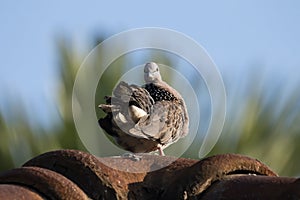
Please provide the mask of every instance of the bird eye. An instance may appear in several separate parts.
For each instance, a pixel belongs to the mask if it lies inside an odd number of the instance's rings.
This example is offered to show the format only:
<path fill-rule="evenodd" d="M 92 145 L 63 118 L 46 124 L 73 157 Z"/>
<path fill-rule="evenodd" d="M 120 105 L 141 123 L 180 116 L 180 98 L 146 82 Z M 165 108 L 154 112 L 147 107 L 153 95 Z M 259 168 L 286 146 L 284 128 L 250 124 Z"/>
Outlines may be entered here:
<path fill-rule="evenodd" d="M 156 71 L 159 71 L 159 68 L 156 68 Z"/>

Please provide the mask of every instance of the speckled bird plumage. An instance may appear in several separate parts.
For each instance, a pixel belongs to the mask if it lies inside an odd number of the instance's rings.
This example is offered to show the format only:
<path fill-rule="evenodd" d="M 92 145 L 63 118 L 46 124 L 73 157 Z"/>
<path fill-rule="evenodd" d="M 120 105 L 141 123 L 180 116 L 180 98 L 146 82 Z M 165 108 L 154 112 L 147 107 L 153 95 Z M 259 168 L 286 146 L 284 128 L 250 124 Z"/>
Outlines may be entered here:
<path fill-rule="evenodd" d="M 102 104 L 98 106 L 107 114 L 104 118 L 99 119 L 99 124 L 107 133 L 115 138 L 117 144 L 126 150 L 136 153 L 144 153 L 159 150 L 160 154 L 163 154 L 163 149 L 188 134 L 189 119 L 185 103 L 183 99 L 179 93 L 165 82 L 162 79 L 160 74 L 158 65 L 152 62 L 146 64 L 144 68 L 144 79 L 146 84 L 141 87 L 134 85 L 130 85 L 124 82 L 119 83 L 113 93 L 113 97 L 106 97 L 106 104 Z"/>

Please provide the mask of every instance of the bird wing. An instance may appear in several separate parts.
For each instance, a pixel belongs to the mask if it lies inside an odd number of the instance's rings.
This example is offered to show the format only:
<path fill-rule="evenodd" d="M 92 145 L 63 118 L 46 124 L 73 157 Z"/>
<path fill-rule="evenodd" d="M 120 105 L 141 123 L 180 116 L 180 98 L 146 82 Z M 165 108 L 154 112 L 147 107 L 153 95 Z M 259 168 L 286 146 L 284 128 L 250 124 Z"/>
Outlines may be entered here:
<path fill-rule="evenodd" d="M 145 138 L 150 139 L 154 139 L 154 140 L 158 139 L 158 134 L 164 126 L 167 115 L 167 112 L 161 103 L 162 102 L 159 102 L 154 105 L 151 110 L 151 113 L 146 116 L 145 116 L 139 120 L 139 121 L 133 128 L 129 130 L 129 134 L 130 134 L 135 137 Z"/>
<path fill-rule="evenodd" d="M 104 111 L 104 112 L 112 116 L 106 119 L 112 120 L 111 126 L 119 127 L 120 131 L 128 132 L 129 127 L 132 128 L 139 120 L 141 118 L 149 113 L 151 108 L 154 103 L 154 101 L 146 89 L 139 87 L 135 85 L 130 85 L 122 81 L 116 86 L 113 92 L 113 96 L 105 96 L 106 104 L 102 104 L 98 106 Z"/>
<path fill-rule="evenodd" d="M 149 112 L 151 107 L 154 103 L 154 101 L 146 89 L 143 88 L 135 85 L 134 84 L 130 85 L 122 81 L 117 85 L 113 93 L 116 99 L 117 99 L 117 103 L 121 102 L 127 106 L 128 107 L 132 105 L 133 105 L 145 111 L 145 112 Z M 110 103 L 114 105 L 114 102 Z"/>
<path fill-rule="evenodd" d="M 151 111 L 149 115 L 143 118 L 131 129 L 129 129 L 129 134 L 135 137 L 150 139 L 158 141 L 162 144 L 165 144 L 176 141 L 181 137 L 181 133 L 177 133 L 180 132 L 183 125 L 183 120 L 184 116 L 181 107 L 173 102 L 167 101 L 159 101 L 161 102 L 156 102 Z"/>

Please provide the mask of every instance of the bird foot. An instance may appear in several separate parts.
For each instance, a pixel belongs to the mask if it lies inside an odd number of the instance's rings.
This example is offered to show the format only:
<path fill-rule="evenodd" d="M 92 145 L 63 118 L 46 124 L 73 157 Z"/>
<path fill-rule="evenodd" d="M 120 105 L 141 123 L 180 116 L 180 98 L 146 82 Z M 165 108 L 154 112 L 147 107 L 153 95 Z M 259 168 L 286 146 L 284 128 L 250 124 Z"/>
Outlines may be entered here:
<path fill-rule="evenodd" d="M 133 153 L 128 152 L 126 153 L 125 153 L 120 157 L 124 158 L 129 159 L 133 161 L 140 161 L 142 158 L 142 156 L 137 155 Z"/>

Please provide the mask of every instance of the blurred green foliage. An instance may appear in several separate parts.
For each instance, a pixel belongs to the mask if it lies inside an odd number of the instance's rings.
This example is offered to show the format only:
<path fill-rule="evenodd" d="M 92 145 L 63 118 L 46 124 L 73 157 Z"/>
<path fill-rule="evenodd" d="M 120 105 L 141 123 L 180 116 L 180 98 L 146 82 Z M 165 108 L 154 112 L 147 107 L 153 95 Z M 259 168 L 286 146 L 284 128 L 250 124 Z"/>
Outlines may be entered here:
<path fill-rule="evenodd" d="M 52 128 L 47 130 L 38 124 L 33 125 L 27 112 L 23 109 L 22 102 L 15 102 L 12 98 L 6 100 L 6 107 L 11 116 L 7 117 L 0 112 L 0 171 L 19 166 L 29 159 L 42 153 L 47 151 L 64 148 L 85 150 L 76 132 L 72 116 L 72 91 L 77 69 L 81 62 L 80 57 L 72 49 L 69 43 L 63 40 L 58 43 L 59 67 L 58 73 L 60 82 L 57 92 L 57 103 L 59 112 L 61 119 L 61 123 L 57 124 L 53 124 Z"/>
<path fill-rule="evenodd" d="M 234 93 L 229 100 L 232 105 L 227 115 L 227 122 L 225 123 L 224 130 L 217 144 L 210 154 L 225 152 L 239 153 L 254 157 L 264 162 L 281 175 L 300 175 L 300 163 L 298 158 L 300 150 L 300 98 L 300 94 L 297 88 L 297 84 L 292 88 L 288 88 L 285 81 L 277 81 L 274 78 L 268 81 L 260 75 L 261 71 L 249 73 L 251 75 L 242 89 L 244 92 L 238 100 Z M 254 80 L 250 79 L 255 76 Z"/>
<path fill-rule="evenodd" d="M 230 81 L 225 78 L 225 84 L 228 96 L 228 107 L 226 120 L 222 134 L 216 145 L 210 154 L 233 153 L 239 153 L 254 157 L 265 163 L 281 175 L 289 175 L 294 176 L 300 174 L 300 161 L 297 154 L 300 153 L 300 108 L 299 104 L 300 100 L 300 95 L 296 87 L 283 99 L 280 93 L 286 88 L 265 82 L 263 78 L 255 74 L 250 73 L 245 86 L 238 89 L 234 90 Z M 85 150 L 76 132 L 72 115 L 72 91 L 76 73 L 85 55 L 71 45 L 71 43 L 64 40 L 58 40 L 57 50 L 59 58 L 58 68 L 60 84 L 59 88 L 56 92 L 58 109 L 61 117 L 61 124 L 53 124 L 53 128 L 45 129 L 37 125 L 32 127 L 29 116 L 22 109 L 12 110 L 15 114 L 8 118 L 1 110 L 0 114 L 0 171 L 15 167 L 22 165 L 25 161 L 41 153 L 55 149 L 64 149 L 64 148 Z M 117 79 L 127 70 L 121 71 L 120 66 L 130 65 L 130 62 L 122 59 L 113 64 L 118 67 L 114 67 L 109 68 L 99 82 L 105 90 L 101 90 L 101 93 L 97 93 L 95 101 L 95 106 L 104 101 L 102 96 L 110 94 Z M 187 157 L 197 158 L 199 147 L 194 145 L 183 155 Z M 173 60 L 168 60 L 158 54 L 152 54 L 153 61 L 165 60 L 162 62 L 171 65 Z M 15 107 L 14 102 L 8 101 L 8 107 Z M 102 37 L 95 39 L 95 44 L 101 43 Z M 103 113 L 96 109 L 98 117 Z M 95 64 L 101 61 L 101 54 Z M 171 77 L 163 77 L 168 80 Z M 20 109 L 20 102 L 18 106 Z"/>

